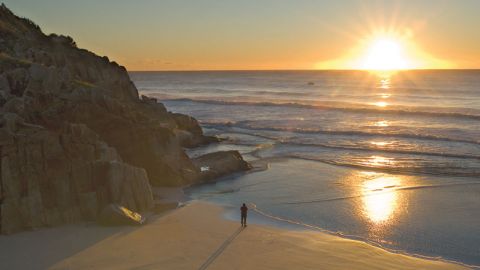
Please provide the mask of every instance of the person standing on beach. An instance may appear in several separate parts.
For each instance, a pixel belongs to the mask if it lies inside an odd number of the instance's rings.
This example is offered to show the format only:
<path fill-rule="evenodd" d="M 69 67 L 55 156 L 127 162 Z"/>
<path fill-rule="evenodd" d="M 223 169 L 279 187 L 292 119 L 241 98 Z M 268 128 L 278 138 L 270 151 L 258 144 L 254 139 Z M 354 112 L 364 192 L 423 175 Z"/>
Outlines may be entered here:
<path fill-rule="evenodd" d="M 242 226 L 246 227 L 247 226 L 246 223 L 248 209 L 246 205 L 245 204 L 244 202 L 240 209 L 241 211 L 241 222 Z"/>

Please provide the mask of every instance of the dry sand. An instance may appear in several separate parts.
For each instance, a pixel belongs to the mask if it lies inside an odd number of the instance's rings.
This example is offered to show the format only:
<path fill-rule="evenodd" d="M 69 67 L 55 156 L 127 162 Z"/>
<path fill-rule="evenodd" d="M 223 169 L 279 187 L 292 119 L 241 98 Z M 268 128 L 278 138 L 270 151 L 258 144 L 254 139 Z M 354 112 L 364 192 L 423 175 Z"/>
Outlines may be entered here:
<path fill-rule="evenodd" d="M 258 225 L 250 225 L 242 231 L 238 223 L 222 219 L 222 207 L 204 203 L 196 202 L 159 217 L 154 218 L 146 225 L 139 227 L 127 227 L 105 228 L 94 225 L 86 226 L 69 226 L 28 232 L 7 236 L 0 236 L 0 269 L 212 269 L 395 269 L 467 269 L 461 266 L 433 260 L 428 260 L 392 253 L 365 243 L 318 232 L 304 231 L 293 231 Z"/>

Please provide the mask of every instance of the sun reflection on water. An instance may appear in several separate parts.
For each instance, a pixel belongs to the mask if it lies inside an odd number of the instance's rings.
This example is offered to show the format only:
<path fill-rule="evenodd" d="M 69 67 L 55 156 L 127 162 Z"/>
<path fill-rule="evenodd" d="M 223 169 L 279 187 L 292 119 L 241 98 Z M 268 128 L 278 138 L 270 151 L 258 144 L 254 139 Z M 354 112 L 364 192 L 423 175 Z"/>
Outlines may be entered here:
<path fill-rule="evenodd" d="M 395 165 L 395 160 L 392 158 L 385 157 L 381 156 L 370 156 L 363 162 L 365 166 L 366 165 L 367 165 L 371 167 L 379 167 L 390 166 Z"/>
<path fill-rule="evenodd" d="M 388 106 L 390 104 L 387 102 L 381 101 L 377 101 L 379 102 L 375 102 L 371 104 L 378 107 L 382 107 L 383 108 Z"/>
<path fill-rule="evenodd" d="M 389 176 L 380 176 L 380 177 L 365 181 L 362 187 L 364 210 L 364 215 L 369 218 L 372 222 L 377 223 L 385 222 L 392 218 L 395 211 L 398 207 L 398 195 L 394 188 L 400 185 L 400 178 Z"/>
<path fill-rule="evenodd" d="M 411 193 L 403 188 L 417 185 L 417 178 L 413 176 L 399 175 L 373 171 L 355 171 L 344 179 L 344 186 L 350 189 L 352 197 L 355 198 L 352 207 L 359 217 L 365 224 L 372 236 L 379 237 L 391 233 L 390 228 L 405 218 L 408 213 L 408 203 Z"/>
<path fill-rule="evenodd" d="M 385 100 L 391 97 L 393 95 L 390 92 L 391 85 L 390 76 L 389 74 L 377 74 L 379 77 L 378 86 L 376 88 L 384 90 L 380 93 L 379 93 L 375 95 L 382 99 Z M 377 101 L 370 104 L 379 107 L 385 107 L 389 105 L 390 104 L 385 101 Z"/>
<path fill-rule="evenodd" d="M 391 142 L 379 141 L 371 141 L 370 144 L 372 144 L 376 146 L 382 146 L 380 147 L 391 145 L 389 144 L 393 144 Z"/>
<path fill-rule="evenodd" d="M 387 127 L 389 126 L 389 122 L 385 120 L 381 120 L 383 121 L 378 121 L 374 123 L 375 126 L 380 127 Z"/>
<path fill-rule="evenodd" d="M 388 78 L 384 78 L 380 80 L 380 84 L 379 88 L 384 89 L 389 89 L 390 87 L 390 79 Z"/>

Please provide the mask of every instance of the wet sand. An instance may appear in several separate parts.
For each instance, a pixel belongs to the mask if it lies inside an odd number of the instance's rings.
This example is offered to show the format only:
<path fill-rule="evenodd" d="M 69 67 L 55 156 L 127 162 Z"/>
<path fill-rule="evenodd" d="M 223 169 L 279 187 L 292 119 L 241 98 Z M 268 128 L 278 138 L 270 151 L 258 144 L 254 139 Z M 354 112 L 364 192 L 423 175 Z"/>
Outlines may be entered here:
<path fill-rule="evenodd" d="M 318 232 L 306 231 L 294 231 L 253 224 L 242 230 L 239 223 L 222 219 L 223 209 L 218 206 L 201 202 L 195 202 L 163 215 L 153 217 L 148 224 L 140 227 L 121 227 L 105 228 L 93 224 L 68 226 L 21 233 L 7 236 L 0 236 L 0 269 L 468 269 L 462 266 L 434 260 L 428 260 L 389 252 L 362 242 Z"/>

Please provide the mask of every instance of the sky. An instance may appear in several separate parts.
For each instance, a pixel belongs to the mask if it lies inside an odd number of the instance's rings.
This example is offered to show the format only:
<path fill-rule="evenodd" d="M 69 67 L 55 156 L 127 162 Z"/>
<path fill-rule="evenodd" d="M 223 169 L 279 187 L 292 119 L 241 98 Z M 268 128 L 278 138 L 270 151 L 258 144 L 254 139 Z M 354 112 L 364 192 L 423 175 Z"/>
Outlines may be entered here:
<path fill-rule="evenodd" d="M 116 61 L 130 70 L 252 70 L 275 69 L 356 69 L 373 62 L 372 66 L 381 65 L 381 60 L 389 62 L 408 62 L 408 68 L 480 68 L 480 0 L 382 0 L 343 0 L 329 1 L 315 0 L 162 0 L 0 0 L 19 16 L 29 18 L 38 24 L 46 34 L 55 33 L 72 36 L 79 46 Z M 395 43 L 401 51 L 393 59 L 383 57 L 398 49 L 378 48 L 378 44 Z M 386 38 L 388 42 L 376 42 Z"/>

